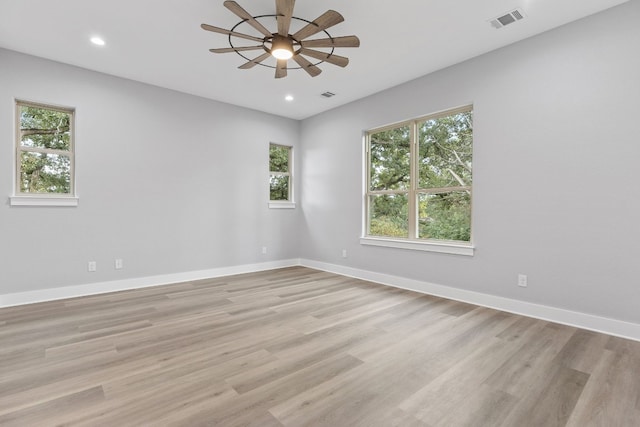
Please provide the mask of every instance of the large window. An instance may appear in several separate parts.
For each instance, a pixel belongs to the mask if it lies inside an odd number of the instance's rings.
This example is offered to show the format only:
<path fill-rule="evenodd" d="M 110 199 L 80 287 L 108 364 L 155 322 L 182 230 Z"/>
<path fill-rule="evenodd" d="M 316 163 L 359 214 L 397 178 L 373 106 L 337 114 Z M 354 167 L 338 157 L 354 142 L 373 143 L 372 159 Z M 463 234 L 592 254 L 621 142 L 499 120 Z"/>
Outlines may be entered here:
<path fill-rule="evenodd" d="M 270 207 L 293 207 L 292 186 L 292 147 L 275 144 L 271 143 L 269 147 L 270 193 Z"/>
<path fill-rule="evenodd" d="M 16 147 L 16 178 L 15 192 L 16 196 L 71 197 L 75 196 L 74 183 L 74 152 L 73 129 L 74 110 L 18 101 L 16 105 L 17 126 Z"/>
<path fill-rule="evenodd" d="M 366 236 L 420 242 L 471 244 L 472 145 L 472 106 L 436 114 L 367 132 L 367 155 Z"/>

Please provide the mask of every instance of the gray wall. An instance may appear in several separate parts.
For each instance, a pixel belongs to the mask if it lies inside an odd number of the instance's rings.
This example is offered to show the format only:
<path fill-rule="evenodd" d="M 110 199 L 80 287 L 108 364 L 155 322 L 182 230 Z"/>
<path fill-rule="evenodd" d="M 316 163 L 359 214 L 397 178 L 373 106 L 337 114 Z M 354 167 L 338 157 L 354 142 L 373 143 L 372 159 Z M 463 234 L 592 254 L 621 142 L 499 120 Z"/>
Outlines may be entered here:
<path fill-rule="evenodd" d="M 13 97 L 77 107 L 77 185 L 81 205 L 75 208 L 0 207 L 0 294 L 296 258 L 326 262 L 640 323 L 637 248 L 640 238 L 637 166 L 640 150 L 637 122 L 640 111 L 640 1 L 632 2 L 315 117 L 297 122 L 6 51 L 0 52 L 0 194 L 12 194 L 13 144 Z M 467 257 L 359 245 L 362 222 L 362 136 L 365 129 L 473 102 L 475 110 L 474 205 L 473 221 L 476 256 Z M 267 153 L 269 141 L 296 146 L 300 208 L 293 210 L 267 210 Z M 517 272 L 529 275 L 529 288 L 516 287 Z M 113 258 L 124 258 L 125 270 L 113 270 Z M 98 261 L 98 273 L 86 272 L 88 260 Z M 267 256 L 259 253 L 262 246 L 270 248 Z M 341 258 L 341 249 L 348 249 L 348 259 Z"/>
<path fill-rule="evenodd" d="M 300 210 L 268 210 L 268 145 L 270 141 L 298 147 L 301 126 L 298 122 L 76 68 L 0 49 L 0 195 L 10 196 L 13 184 L 14 98 L 76 107 L 77 190 L 80 205 L 74 208 L 12 207 L 4 202 L 0 206 L 0 294 L 98 282 L 247 264 L 298 257 L 298 241 L 290 237 L 297 226 Z M 98 261 L 98 272 L 87 273 L 88 260 Z M 124 259 L 124 270 L 114 271 L 114 258 Z M 268 246 L 268 255 L 262 255 L 261 246 Z"/>
<path fill-rule="evenodd" d="M 640 70 L 640 1 L 633 1 L 621 6 L 303 121 L 303 215 L 306 226 L 300 255 L 304 258 L 382 273 L 639 323 L 640 231 L 640 200 L 638 189 Z M 474 103 L 474 156 L 473 237 L 477 249 L 474 257 L 419 252 L 359 245 L 362 222 L 363 130 L 469 103 Z M 517 273 L 526 273 L 529 278 L 529 288 L 517 288 Z M 349 256 L 343 260 L 340 249 L 347 248 Z"/>

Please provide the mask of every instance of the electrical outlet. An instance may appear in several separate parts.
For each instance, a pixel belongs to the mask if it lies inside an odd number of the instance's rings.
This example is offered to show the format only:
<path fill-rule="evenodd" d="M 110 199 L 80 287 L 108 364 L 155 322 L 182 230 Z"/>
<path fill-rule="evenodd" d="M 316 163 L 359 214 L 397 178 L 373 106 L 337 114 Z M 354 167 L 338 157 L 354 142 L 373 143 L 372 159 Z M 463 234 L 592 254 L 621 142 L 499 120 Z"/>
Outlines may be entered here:
<path fill-rule="evenodd" d="M 116 270 L 122 269 L 123 267 L 123 260 L 121 259 L 115 259 L 114 266 Z"/>
<path fill-rule="evenodd" d="M 342 249 L 342 256 L 343 258 L 347 258 L 347 251 L 346 249 Z"/>
<path fill-rule="evenodd" d="M 262 254 L 267 254 L 267 248 L 268 247 L 264 246 L 262 248 Z"/>
<path fill-rule="evenodd" d="M 518 283 L 517 283 L 519 287 L 527 287 L 527 275 L 523 274 L 518 274 Z"/>
<path fill-rule="evenodd" d="M 97 263 L 94 261 L 89 261 L 88 264 L 88 271 L 91 272 L 96 272 L 97 270 Z"/>

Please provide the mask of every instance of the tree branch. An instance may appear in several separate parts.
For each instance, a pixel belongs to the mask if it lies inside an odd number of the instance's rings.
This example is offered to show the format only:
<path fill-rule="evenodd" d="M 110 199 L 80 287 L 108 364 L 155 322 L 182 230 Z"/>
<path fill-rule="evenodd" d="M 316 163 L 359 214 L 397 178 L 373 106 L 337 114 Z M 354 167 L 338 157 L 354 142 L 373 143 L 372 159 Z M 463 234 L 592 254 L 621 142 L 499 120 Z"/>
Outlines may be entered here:
<path fill-rule="evenodd" d="M 456 158 L 459 164 L 464 168 L 470 173 L 472 173 L 472 171 L 470 167 L 467 164 L 462 161 L 458 154 L 455 150 L 452 150 L 452 151 Z"/>
<path fill-rule="evenodd" d="M 462 178 L 456 174 L 453 170 L 449 168 L 448 171 L 461 186 L 466 186 L 466 184 Z"/>
<path fill-rule="evenodd" d="M 408 177 L 405 175 L 401 175 L 399 176 L 395 176 L 391 178 L 383 183 L 383 188 L 377 187 L 373 189 L 375 190 L 382 190 L 389 189 L 396 184 L 400 183 L 401 182 L 406 182 Z"/>
<path fill-rule="evenodd" d="M 455 149 L 449 149 L 437 142 L 434 142 L 434 144 L 444 151 L 447 151 L 453 153 L 458 163 L 470 173 L 472 173 L 472 169 L 465 163 L 462 161 Z"/>
<path fill-rule="evenodd" d="M 467 185 L 461 177 L 456 174 L 453 170 L 449 168 L 448 171 L 454 178 L 461 186 L 466 187 Z M 465 190 L 465 191 L 467 194 L 471 194 L 469 190 Z"/>

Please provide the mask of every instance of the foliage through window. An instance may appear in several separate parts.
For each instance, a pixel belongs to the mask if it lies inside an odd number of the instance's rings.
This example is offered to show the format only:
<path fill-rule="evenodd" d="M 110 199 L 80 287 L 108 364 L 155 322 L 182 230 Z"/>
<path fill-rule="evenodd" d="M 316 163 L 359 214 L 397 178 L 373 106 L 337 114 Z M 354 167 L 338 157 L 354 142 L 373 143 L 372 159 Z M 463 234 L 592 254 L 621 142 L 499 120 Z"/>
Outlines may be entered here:
<path fill-rule="evenodd" d="M 72 196 L 74 192 L 73 168 L 74 164 L 73 129 L 74 110 L 16 101 L 18 125 L 17 129 L 16 172 L 16 194 L 33 195 L 51 194 Z"/>
<path fill-rule="evenodd" d="M 473 140 L 472 107 L 465 107 L 372 131 L 367 133 L 368 173 L 366 202 L 367 226 L 367 235 L 372 236 L 418 240 L 437 240 L 471 242 L 472 144 Z"/>
<path fill-rule="evenodd" d="M 270 183 L 270 201 L 291 201 L 292 190 L 291 185 L 291 159 L 292 147 L 274 144 L 270 144 L 269 155 Z"/>

